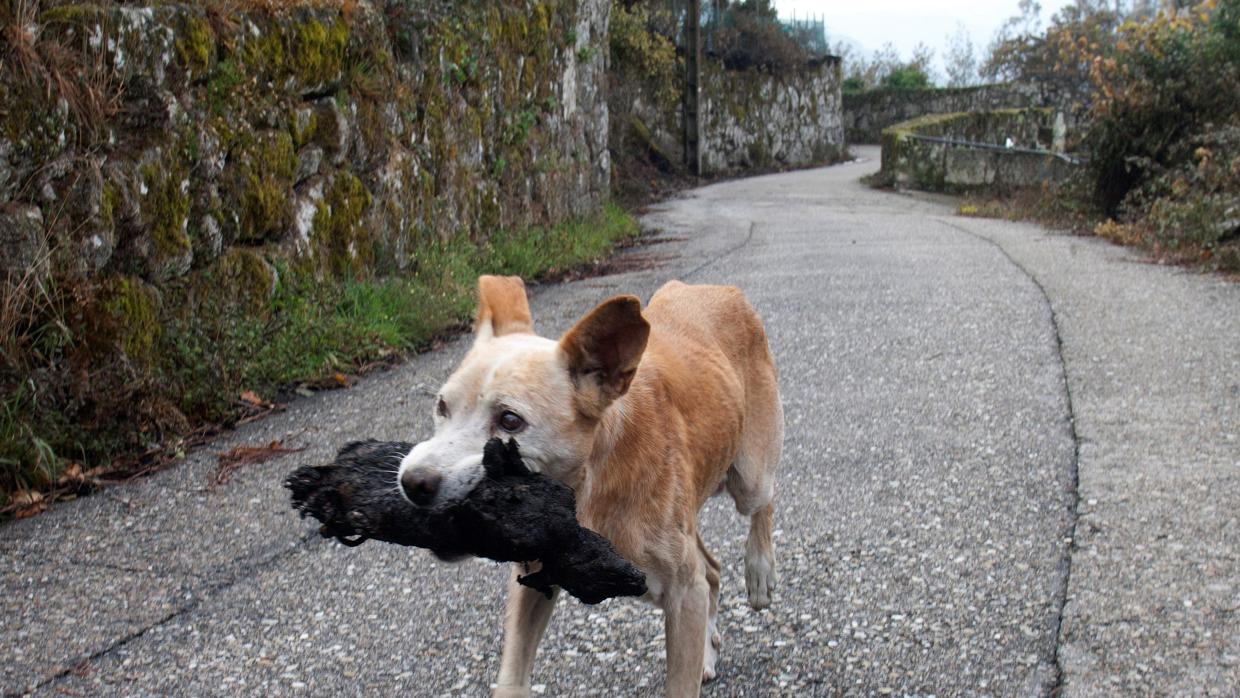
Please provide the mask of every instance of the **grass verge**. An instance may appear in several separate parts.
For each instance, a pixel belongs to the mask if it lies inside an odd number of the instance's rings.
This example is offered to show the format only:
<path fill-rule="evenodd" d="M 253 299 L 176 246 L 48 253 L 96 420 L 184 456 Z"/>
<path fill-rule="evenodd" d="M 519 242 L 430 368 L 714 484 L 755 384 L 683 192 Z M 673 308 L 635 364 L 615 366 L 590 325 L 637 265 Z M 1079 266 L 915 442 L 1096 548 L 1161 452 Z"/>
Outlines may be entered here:
<path fill-rule="evenodd" d="M 1028 221 L 1080 235 L 1092 235 L 1120 245 L 1138 248 L 1158 263 L 1178 265 L 1233 276 L 1240 271 L 1240 241 L 1231 240 L 1202 242 L 1190 233 L 1205 226 L 1184 223 L 1169 232 L 1160 229 L 1159 222 L 1149 216 L 1129 215 L 1125 221 L 1108 217 L 1082 193 L 1079 183 L 1065 183 L 1020 189 L 1005 195 L 974 193 L 964 196 L 957 208 L 958 215 L 1020 221 Z"/>
<path fill-rule="evenodd" d="M 14 329 L 30 341 L 16 341 L 0 360 L 0 512 L 6 516 L 36 513 L 52 498 L 76 496 L 108 482 L 160 468 L 193 444 L 196 437 L 267 410 L 294 392 L 348 384 L 349 376 L 431 346 L 436 339 L 463 326 L 473 312 L 476 277 L 484 273 L 513 274 L 529 279 L 558 277 L 597 260 L 640 231 L 632 216 L 610 203 L 598 215 L 557 225 L 496 233 L 482 245 L 466 239 L 437 242 L 418 250 L 407 274 L 382 278 L 321 279 L 277 264 L 273 289 L 257 301 L 218 291 L 210 277 L 153 295 L 120 283 L 98 288 L 53 290 L 64 302 L 44 304 L 44 311 L 22 319 Z M 147 320 L 121 332 L 107 322 L 118 310 Z M 59 338 L 56 346 L 46 347 L 48 334 Z"/>

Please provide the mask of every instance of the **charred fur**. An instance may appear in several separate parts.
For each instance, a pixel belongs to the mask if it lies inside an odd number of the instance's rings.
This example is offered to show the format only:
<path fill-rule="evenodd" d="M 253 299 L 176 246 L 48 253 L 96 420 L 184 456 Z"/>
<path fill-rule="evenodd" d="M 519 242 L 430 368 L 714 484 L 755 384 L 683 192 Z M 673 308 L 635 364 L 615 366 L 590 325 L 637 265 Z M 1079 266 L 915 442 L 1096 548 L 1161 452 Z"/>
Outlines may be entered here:
<path fill-rule="evenodd" d="M 644 574 L 617 553 L 604 537 L 578 524 L 573 491 L 564 484 L 528 470 L 521 461 L 516 442 L 493 439 L 486 444 L 483 461 L 486 475 L 463 500 L 434 507 L 413 506 L 399 491 L 396 473 L 401 460 L 413 448 L 413 443 L 366 441 L 350 443 L 340 450 L 333 465 L 300 467 L 287 478 L 294 508 L 321 521 L 320 534 L 353 546 L 370 539 L 427 548 L 443 559 L 472 555 L 503 562 L 541 562 L 541 570 L 518 578 L 520 583 L 549 595 L 556 585 L 588 605 L 616 596 L 640 596 L 647 591 Z"/>

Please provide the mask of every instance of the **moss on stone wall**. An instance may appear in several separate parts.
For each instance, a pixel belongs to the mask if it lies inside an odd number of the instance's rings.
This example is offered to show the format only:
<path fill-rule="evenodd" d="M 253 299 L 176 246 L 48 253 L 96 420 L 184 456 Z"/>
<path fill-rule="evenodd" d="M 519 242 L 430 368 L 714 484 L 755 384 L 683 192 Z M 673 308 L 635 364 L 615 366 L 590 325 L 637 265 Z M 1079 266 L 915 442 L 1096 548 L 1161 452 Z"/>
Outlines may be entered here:
<path fill-rule="evenodd" d="M 1010 152 L 976 149 L 963 145 L 959 147 L 919 137 L 930 137 L 989 146 L 1005 146 L 1010 139 L 1013 146 L 1032 150 L 1049 148 L 1050 126 L 1054 119 L 1054 110 L 1047 108 L 1029 108 L 925 115 L 887 127 L 882 133 L 881 169 L 873 183 L 883 186 L 903 186 L 926 191 L 954 193 L 980 189 L 1028 186 L 1066 173 L 1066 164 L 1057 158 L 1014 150 Z"/>
<path fill-rule="evenodd" d="M 833 162 L 844 152 L 840 107 L 840 72 L 838 59 L 830 58 L 777 74 L 760 71 L 732 71 L 716 60 L 707 59 L 702 65 L 700 132 L 703 174 L 775 169 Z M 680 166 L 684 160 L 682 98 L 675 58 L 669 41 L 648 31 L 644 10 L 616 9 L 614 15 L 620 32 L 612 35 L 611 50 L 612 70 L 623 86 L 611 94 L 608 101 L 616 123 L 628 126 L 610 131 L 619 179 L 647 180 L 650 166 L 662 170 Z M 630 186 L 640 190 L 646 184 L 636 180 Z"/>
<path fill-rule="evenodd" d="M 103 284 L 100 293 L 100 305 L 106 314 L 115 333 L 115 342 L 125 355 L 138 362 L 149 362 L 162 334 L 160 298 L 156 289 L 136 278 L 122 276 L 112 278 Z"/>
<path fill-rule="evenodd" d="M 143 166 L 140 171 L 140 191 L 146 192 L 142 195 L 140 207 L 142 225 L 149 235 L 150 243 L 147 249 L 147 272 L 153 280 L 165 280 L 184 273 L 189 267 L 192 246 L 186 231 L 190 206 L 187 174 L 182 165 L 152 162 Z"/>
<path fill-rule="evenodd" d="M 324 200 L 318 204 L 313 223 L 314 238 L 319 250 L 321 267 L 337 275 L 362 275 L 374 261 L 374 238 L 364 223 L 363 216 L 372 199 L 370 194 L 358 178 L 347 172 L 342 172 L 335 175 L 325 193 Z"/>
<path fill-rule="evenodd" d="M 282 238 L 291 223 L 292 178 L 297 166 L 292 135 L 286 131 L 261 131 L 238 136 L 229 159 L 232 163 L 229 180 L 225 189 L 226 201 L 235 206 L 235 239 L 249 245 Z"/>
<path fill-rule="evenodd" d="M 191 79 L 196 80 L 207 75 L 215 54 L 214 33 L 205 19 L 187 14 L 183 19 L 178 36 L 174 42 L 179 61 Z"/>
<path fill-rule="evenodd" d="M 67 415 L 52 442 L 92 461 L 175 430 L 178 410 L 192 419 L 227 419 L 239 388 L 275 390 L 275 379 L 325 370 L 325 356 L 371 356 L 395 336 L 391 328 L 318 332 L 311 320 L 331 322 L 332 304 L 375 293 L 394 303 L 406 279 L 441 263 L 477 272 L 473 262 L 497 229 L 520 230 L 595 215 L 608 193 L 604 64 L 591 54 L 606 38 L 607 0 L 522 0 L 515 2 L 411 0 L 400 4 L 275 8 L 217 18 L 195 4 L 65 4 L 43 12 L 37 37 L 55 42 L 62 69 L 82 65 L 103 103 L 84 120 L 54 84 L 31 85 L 0 72 L 0 201 L 39 209 L 55 259 L 52 265 L 71 338 L 51 352 L 0 364 L 0 393 L 34 378 L 51 414 Z M 407 313 L 429 319 L 404 322 L 401 332 L 427 333 L 461 313 L 427 306 L 443 296 L 416 295 Z M 302 320 L 301 335 L 317 337 L 304 362 L 291 354 L 296 334 L 279 350 L 265 348 L 266 332 Z M 76 362 L 108 380 L 76 388 L 66 367 Z M 453 304 L 470 282 L 453 280 Z M 142 414 L 157 403 L 162 417 Z"/>
<path fill-rule="evenodd" d="M 893 125 L 925 115 L 986 111 L 1007 108 L 1022 108 L 1042 106 L 1048 104 L 1046 96 L 1030 86 L 1015 84 L 990 84 L 971 87 L 919 89 L 885 87 L 870 90 L 847 92 L 841 96 L 846 136 L 848 143 L 879 143 L 882 130 Z"/>

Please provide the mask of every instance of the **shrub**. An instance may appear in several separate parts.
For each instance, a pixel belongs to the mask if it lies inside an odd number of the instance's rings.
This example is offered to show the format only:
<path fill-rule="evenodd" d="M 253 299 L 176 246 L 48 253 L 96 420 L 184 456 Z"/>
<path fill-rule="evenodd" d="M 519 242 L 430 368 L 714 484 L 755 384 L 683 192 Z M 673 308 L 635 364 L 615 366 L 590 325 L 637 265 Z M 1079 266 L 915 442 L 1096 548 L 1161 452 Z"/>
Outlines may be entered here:
<path fill-rule="evenodd" d="M 1236 108 L 1240 85 L 1240 0 L 1210 1 L 1187 10 L 1165 12 L 1147 20 L 1122 25 L 1112 51 L 1084 49 L 1090 60 L 1091 124 L 1084 140 L 1089 151 L 1094 198 L 1105 212 L 1132 221 L 1144 219 L 1157 245 L 1171 249 L 1196 249 L 1210 256 L 1217 247 L 1234 240 L 1240 225 L 1240 118 Z"/>
<path fill-rule="evenodd" d="M 653 85 L 657 101 L 662 105 L 679 99 L 679 67 L 675 47 L 670 39 L 653 30 L 651 15 L 643 5 L 627 9 L 622 5 L 614 4 L 609 25 L 610 66 L 618 78 L 611 87 L 615 89 L 621 89 L 636 82 Z"/>
<path fill-rule="evenodd" d="M 802 44 L 786 32 L 769 0 L 743 0 L 728 6 L 718 20 L 713 51 L 728 69 L 737 70 L 760 68 L 772 71 L 789 71 L 805 65 L 812 57 Z"/>
<path fill-rule="evenodd" d="M 882 80 L 882 87 L 902 89 L 923 89 L 930 86 L 930 79 L 924 71 L 914 66 L 904 66 L 891 71 Z"/>
<path fill-rule="evenodd" d="M 1169 252 L 1187 253 L 1216 259 L 1220 266 L 1233 270 L 1240 270 L 1240 197 L 1240 124 L 1208 129 L 1204 134 L 1187 139 L 1174 150 L 1191 150 L 1191 156 L 1176 152 L 1172 157 L 1181 163 L 1174 167 L 1154 170 L 1125 200 L 1126 219 L 1143 219 L 1157 245 Z"/>

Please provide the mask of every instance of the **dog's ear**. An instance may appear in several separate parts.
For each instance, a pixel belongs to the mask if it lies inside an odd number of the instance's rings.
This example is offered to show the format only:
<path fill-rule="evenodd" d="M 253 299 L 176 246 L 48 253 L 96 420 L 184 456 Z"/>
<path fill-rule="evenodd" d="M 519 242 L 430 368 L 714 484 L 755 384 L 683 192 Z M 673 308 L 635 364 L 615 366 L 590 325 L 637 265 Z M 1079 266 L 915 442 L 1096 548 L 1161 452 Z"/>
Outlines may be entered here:
<path fill-rule="evenodd" d="M 533 324 L 523 281 L 519 276 L 497 276 L 483 275 L 478 278 L 478 309 L 474 327 L 478 341 L 509 334 L 533 331 Z"/>
<path fill-rule="evenodd" d="M 618 296 L 601 303 L 561 338 L 559 344 L 577 391 L 578 408 L 587 414 L 597 417 L 607 405 L 627 392 L 647 344 L 650 328 L 642 314 L 640 301 L 635 296 Z"/>

